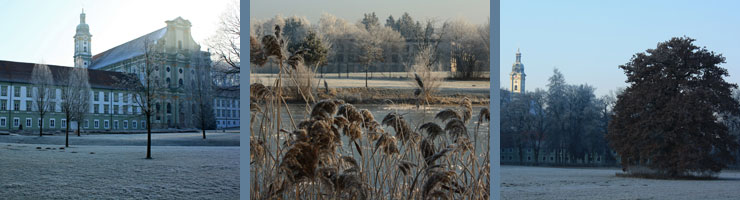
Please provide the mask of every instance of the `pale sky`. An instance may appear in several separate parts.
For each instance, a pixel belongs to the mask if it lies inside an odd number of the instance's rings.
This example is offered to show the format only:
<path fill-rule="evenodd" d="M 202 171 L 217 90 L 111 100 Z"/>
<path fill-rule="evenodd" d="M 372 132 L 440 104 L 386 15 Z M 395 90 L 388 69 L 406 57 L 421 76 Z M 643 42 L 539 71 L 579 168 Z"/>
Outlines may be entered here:
<path fill-rule="evenodd" d="M 490 14 L 490 0 L 461 0 L 457 1 L 441 0 L 366 0 L 362 1 L 332 0 L 313 0 L 309 1 L 299 0 L 256 0 L 250 2 L 250 17 L 258 19 L 272 18 L 280 13 L 283 17 L 292 16 L 304 16 L 313 24 L 317 23 L 322 13 L 328 13 L 348 21 L 354 23 L 362 19 L 364 13 L 368 13 L 375 12 L 382 26 L 389 15 L 393 15 L 394 19 L 400 18 L 404 12 L 408 12 L 415 21 L 423 21 L 425 19 L 435 19 L 441 22 L 450 19 L 454 19 L 458 18 L 465 19 L 474 24 L 481 24 L 486 23 Z"/>
<path fill-rule="evenodd" d="M 540 0 L 519 1 L 505 0 L 501 2 L 501 73 L 502 87 L 509 88 L 509 76 L 517 48 L 521 48 L 522 61 L 525 66 L 526 80 L 526 91 L 533 91 L 537 88 L 546 89 L 547 79 L 551 76 L 554 67 L 560 68 L 568 84 L 588 84 L 596 87 L 596 95 L 600 96 L 619 87 L 625 87 L 626 75 L 618 66 L 627 63 L 634 54 L 656 47 L 657 43 L 669 40 L 673 37 L 687 36 L 696 39 L 695 45 L 723 54 L 727 63 L 720 65 L 729 71 L 730 76 L 724 79 L 729 82 L 736 83 L 740 81 L 740 1 L 642 0 L 607 1 L 579 0 L 560 1 Z"/>
<path fill-rule="evenodd" d="M 86 15 L 86 22 L 89 26 L 92 35 L 91 48 L 93 55 L 97 54 L 116 46 L 166 26 L 165 21 L 174 19 L 179 16 L 191 22 L 191 31 L 194 40 L 201 45 L 202 50 L 208 50 L 203 41 L 215 33 L 218 27 L 219 18 L 232 1 L 226 0 L 191 1 L 159 0 L 154 1 L 138 0 L 111 0 L 107 1 L 75 0 L 67 1 L 45 0 L 22 1 L 18 0 L 0 0 L 0 60 L 36 63 L 43 62 L 47 64 L 73 66 L 74 42 L 73 38 L 81 11 L 84 7 Z"/>

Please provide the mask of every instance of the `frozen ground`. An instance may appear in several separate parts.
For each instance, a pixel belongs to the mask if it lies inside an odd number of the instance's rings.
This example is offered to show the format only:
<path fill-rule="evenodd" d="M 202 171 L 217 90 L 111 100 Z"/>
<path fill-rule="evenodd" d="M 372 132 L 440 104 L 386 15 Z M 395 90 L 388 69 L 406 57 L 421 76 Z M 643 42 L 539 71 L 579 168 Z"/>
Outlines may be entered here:
<path fill-rule="evenodd" d="M 240 135 L 238 132 L 230 131 L 223 132 L 219 131 L 207 131 L 206 136 L 206 140 L 202 140 L 202 133 L 152 133 L 152 146 L 240 146 L 239 139 Z M 146 146 L 147 134 L 93 134 L 91 135 L 83 134 L 79 137 L 74 134 L 70 134 L 69 139 L 70 146 L 80 145 L 125 146 Z M 22 135 L 13 134 L 9 135 L 0 135 L 0 142 L 30 144 L 58 144 L 63 145 L 65 141 L 64 134 L 47 135 L 40 137 L 37 135 Z"/>
<path fill-rule="evenodd" d="M 501 166 L 502 189 L 502 199 L 641 199 L 740 199 L 740 171 L 723 171 L 719 176 L 719 180 L 662 180 L 616 177 L 615 173 L 622 171 L 615 168 L 608 169 L 602 168 L 556 168 L 512 166 Z"/>
<path fill-rule="evenodd" d="M 152 147 L 152 160 L 145 159 L 145 148 L 138 146 L 77 146 L 61 150 L 62 145 L 41 145 L 0 143 L 0 198 L 5 199 L 171 199 L 239 199 L 239 147 L 192 147 L 156 146 Z"/>
<path fill-rule="evenodd" d="M 468 93 L 489 93 L 490 81 L 486 80 L 464 81 L 456 81 L 448 80 L 441 84 L 439 88 L 441 93 L 459 93 L 463 90 Z M 392 75 L 396 78 L 385 78 L 381 77 L 380 73 L 375 73 L 375 78 L 368 80 L 368 87 L 399 89 L 411 89 L 413 86 L 409 79 L 399 79 L 398 76 L 405 76 L 405 73 L 395 73 Z M 365 87 L 364 73 L 350 73 L 350 78 L 337 78 L 335 74 L 329 74 L 325 75 L 325 79 L 330 88 L 356 88 Z M 276 75 L 272 74 L 252 74 L 250 77 L 250 82 L 253 83 L 259 81 L 263 83 L 272 83 Z M 320 85 L 323 89 L 323 80 Z M 341 77 L 345 77 L 343 73 Z"/>
<path fill-rule="evenodd" d="M 208 139 L 203 141 L 197 133 L 175 133 L 153 134 L 152 160 L 144 159 L 146 155 L 146 134 L 122 135 L 96 135 L 70 136 L 71 147 L 63 149 L 64 136 L 34 136 L 0 135 L 0 199 L 239 199 L 239 133 L 230 133 L 208 133 Z"/>

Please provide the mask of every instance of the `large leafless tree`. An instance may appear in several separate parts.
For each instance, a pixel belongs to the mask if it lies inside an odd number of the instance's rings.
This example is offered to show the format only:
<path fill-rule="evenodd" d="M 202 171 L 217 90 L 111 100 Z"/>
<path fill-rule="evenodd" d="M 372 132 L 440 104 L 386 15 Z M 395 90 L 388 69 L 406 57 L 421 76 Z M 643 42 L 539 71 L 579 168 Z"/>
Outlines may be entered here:
<path fill-rule="evenodd" d="M 215 52 L 215 56 L 217 57 L 215 66 L 221 66 L 214 69 L 215 75 L 218 78 L 230 80 L 237 79 L 240 73 L 240 5 L 239 1 L 233 1 L 227 10 L 222 13 L 217 33 L 208 40 L 208 46 Z M 236 81 L 232 84 L 224 85 L 219 85 L 219 89 L 238 91 L 239 85 L 238 81 Z"/>
<path fill-rule="evenodd" d="M 65 129 L 65 146 L 69 148 L 69 135 L 70 123 L 76 120 L 79 128 L 82 115 L 80 114 L 88 111 L 87 106 L 89 106 L 89 102 L 90 88 L 87 70 L 86 68 L 73 68 L 66 73 L 60 73 L 58 77 L 61 83 L 61 91 L 60 96 L 62 100 L 60 106 L 61 106 L 61 110 L 64 114 L 66 120 Z"/>
<path fill-rule="evenodd" d="M 52 99 L 52 92 L 55 92 L 54 81 L 52 74 L 48 66 L 44 64 L 35 64 L 32 74 L 32 83 L 35 87 L 35 91 L 32 99 L 36 108 L 35 108 L 40 118 L 39 131 L 39 136 L 43 136 L 43 124 L 45 115 L 51 110 L 54 111 L 51 103 Z"/>
<path fill-rule="evenodd" d="M 193 103 L 191 110 L 193 115 L 194 123 L 196 123 L 196 127 L 201 129 L 203 139 L 206 139 L 206 129 L 208 129 L 209 125 L 215 121 L 213 109 L 213 89 L 214 85 L 212 80 L 210 66 L 202 59 L 204 59 L 200 52 L 194 52 L 191 58 L 191 67 L 194 71 L 189 88 L 190 95 Z"/>
<path fill-rule="evenodd" d="M 159 75 L 160 74 L 158 68 L 163 67 L 164 61 L 161 54 L 156 52 L 157 44 L 149 40 L 145 40 L 143 46 L 143 50 L 142 61 L 137 70 L 138 74 L 132 74 L 121 80 L 119 80 L 119 87 L 128 89 L 131 92 L 133 101 L 141 111 L 140 113 L 146 117 L 147 141 L 147 149 L 146 158 L 151 160 L 151 139 L 152 117 L 158 114 L 159 109 L 156 109 L 155 106 L 159 99 L 159 96 L 166 87 Z"/>

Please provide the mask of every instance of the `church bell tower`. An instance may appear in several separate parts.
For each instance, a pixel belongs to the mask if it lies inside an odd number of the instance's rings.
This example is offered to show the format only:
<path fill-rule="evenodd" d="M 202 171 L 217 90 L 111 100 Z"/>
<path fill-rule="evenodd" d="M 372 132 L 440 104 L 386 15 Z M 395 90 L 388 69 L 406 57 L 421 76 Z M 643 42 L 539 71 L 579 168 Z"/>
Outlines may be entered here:
<path fill-rule="evenodd" d="M 74 61 L 74 67 L 80 67 L 87 68 L 91 63 L 91 39 L 92 35 L 89 32 L 89 26 L 85 22 L 85 14 L 83 9 L 80 15 L 80 23 L 76 29 L 76 33 L 74 37 L 75 46 Z"/>
<path fill-rule="evenodd" d="M 526 74 L 524 72 L 524 66 L 521 62 L 521 54 L 518 48 L 517 51 L 516 56 L 516 60 L 515 62 L 512 66 L 512 70 L 510 74 L 510 82 L 511 88 L 510 88 L 512 93 L 524 93 L 525 91 L 525 78 Z"/>

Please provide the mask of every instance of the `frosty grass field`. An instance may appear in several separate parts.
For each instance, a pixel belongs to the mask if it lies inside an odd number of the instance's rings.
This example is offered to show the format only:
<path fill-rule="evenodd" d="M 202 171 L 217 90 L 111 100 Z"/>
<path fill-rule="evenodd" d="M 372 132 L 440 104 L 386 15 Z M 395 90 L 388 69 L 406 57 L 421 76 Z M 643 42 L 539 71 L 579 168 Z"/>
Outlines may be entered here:
<path fill-rule="evenodd" d="M 169 146 L 158 146 L 156 138 L 171 137 L 175 134 L 153 134 L 152 160 L 144 159 L 146 150 L 145 146 L 117 145 L 109 145 L 110 141 L 102 141 L 103 144 L 85 145 L 73 145 L 69 148 L 59 149 L 65 145 L 51 144 L 35 144 L 8 142 L 8 137 L 38 137 L 36 136 L 0 136 L 0 199 L 181 199 L 239 199 L 239 146 L 221 146 L 171 146 L 172 143 L 164 144 Z M 138 134 L 134 136 L 110 136 L 113 137 L 129 137 L 139 141 L 146 134 Z M 52 141 L 64 136 L 43 136 Z M 75 141 L 77 136 L 70 136 L 70 142 Z M 192 134 L 193 138 L 197 139 L 198 134 Z M 90 142 L 95 144 L 97 139 Z"/>
<path fill-rule="evenodd" d="M 502 199 L 641 199 L 740 199 L 740 172 L 735 170 L 724 170 L 717 180 L 661 180 L 634 178 L 616 177 L 615 173 L 622 171 L 616 168 L 561 168 L 539 167 L 509 166 L 501 166 L 501 173 L 502 183 L 501 187 Z"/>

